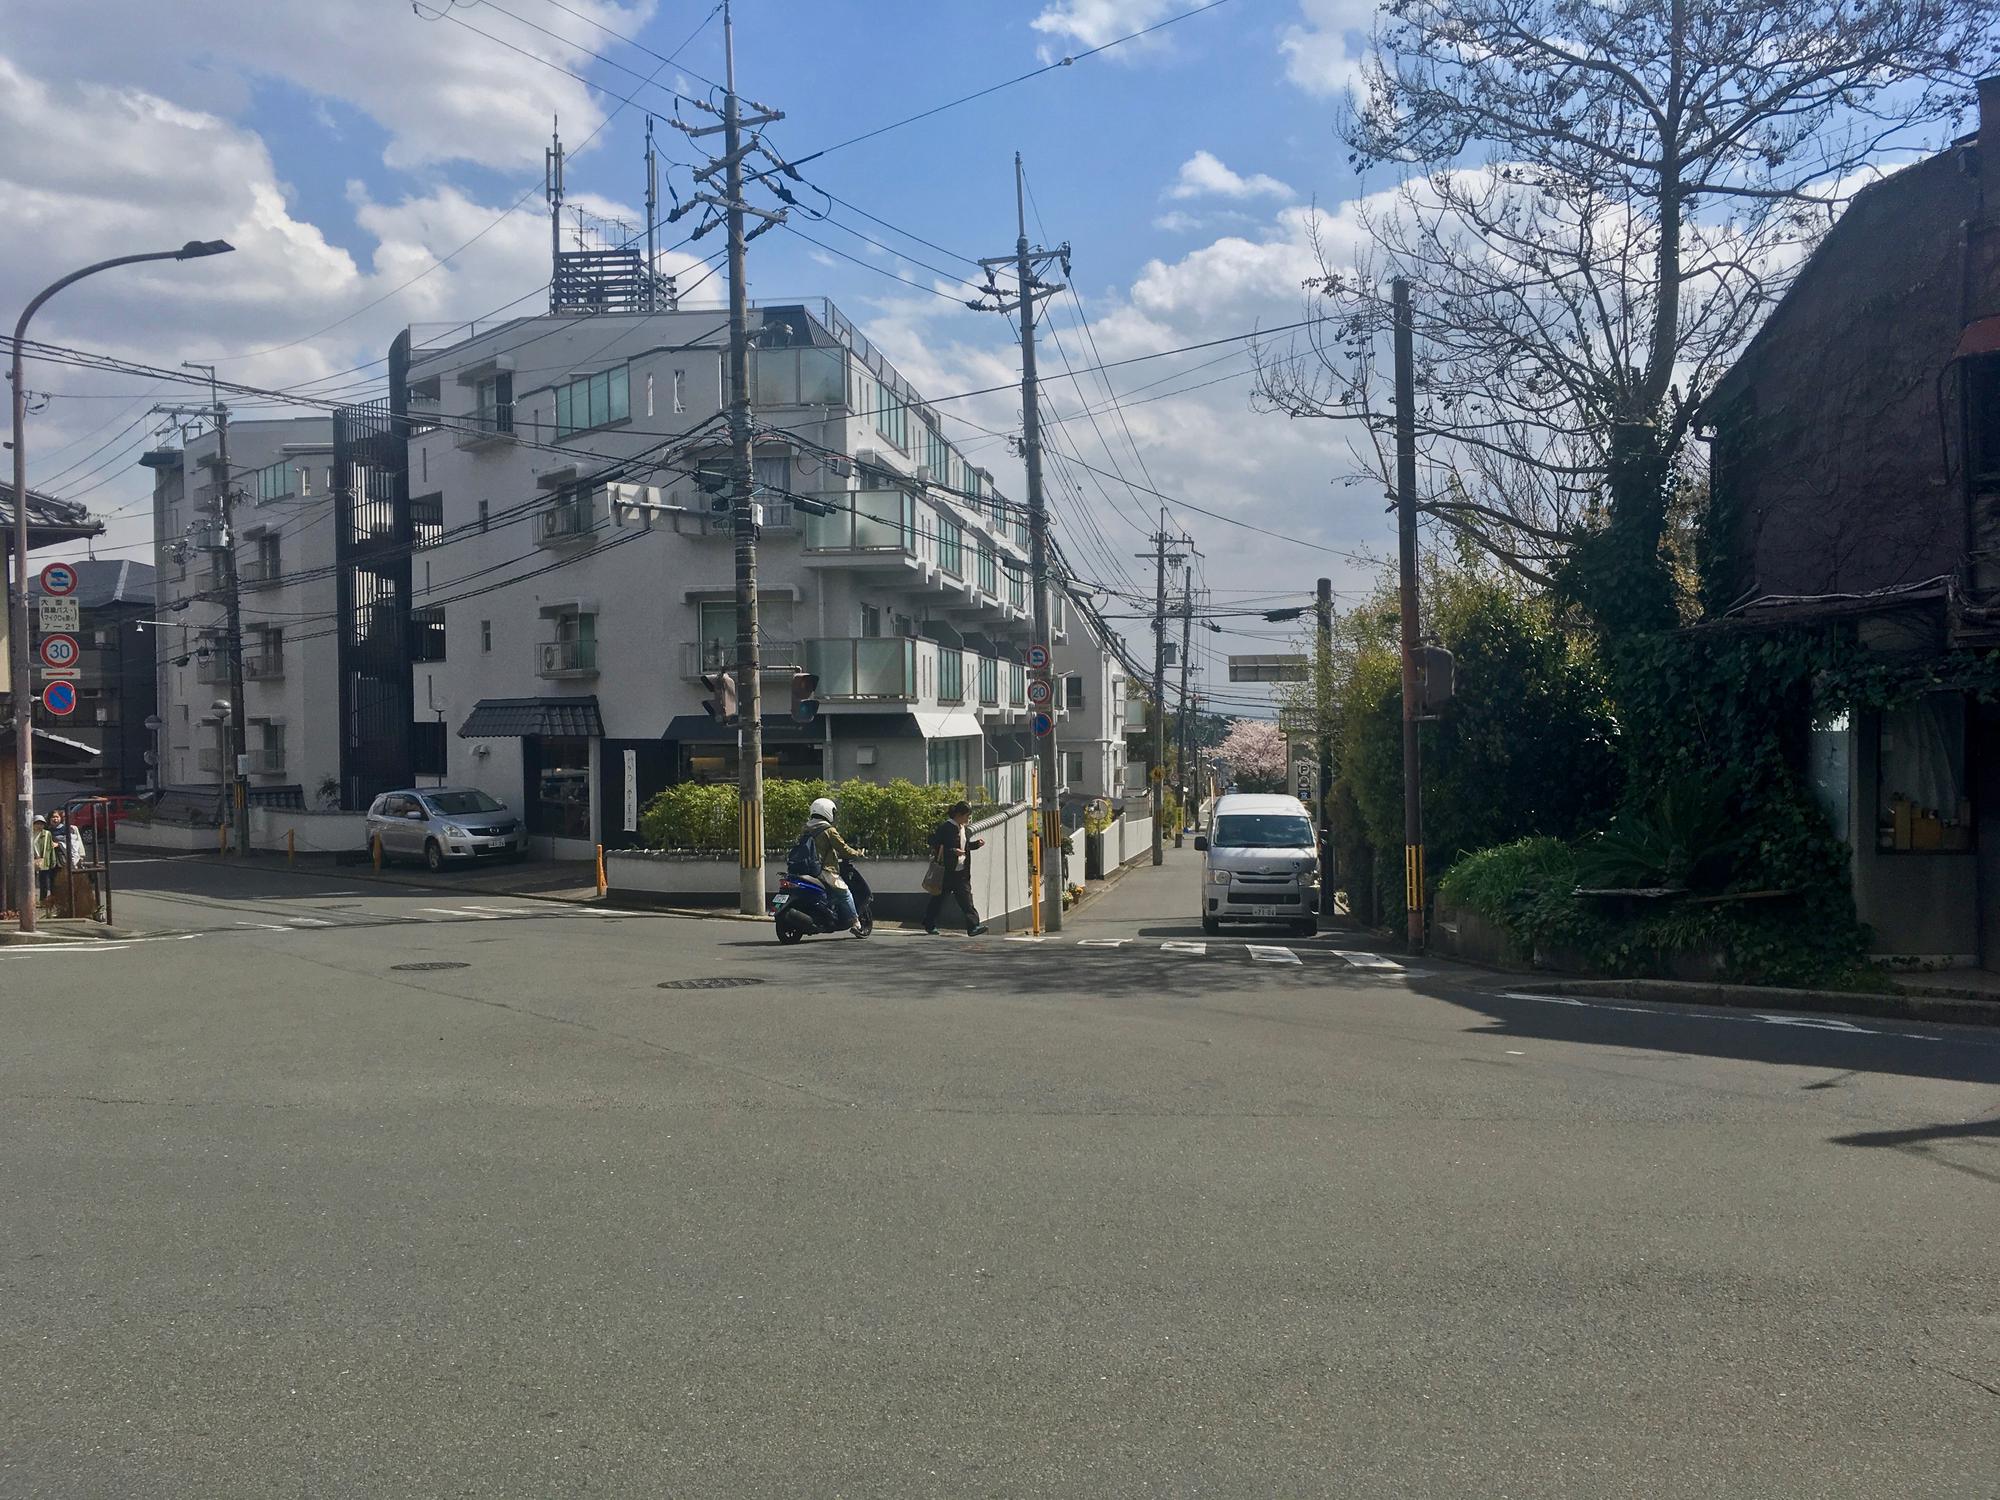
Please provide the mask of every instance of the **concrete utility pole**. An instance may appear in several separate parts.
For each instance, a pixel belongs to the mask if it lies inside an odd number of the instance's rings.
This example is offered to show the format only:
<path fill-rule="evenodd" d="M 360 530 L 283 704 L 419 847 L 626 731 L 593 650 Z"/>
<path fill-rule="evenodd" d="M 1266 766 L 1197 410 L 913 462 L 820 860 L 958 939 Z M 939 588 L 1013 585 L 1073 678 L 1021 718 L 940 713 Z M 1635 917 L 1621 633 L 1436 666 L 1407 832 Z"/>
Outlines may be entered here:
<path fill-rule="evenodd" d="M 1426 942 L 1425 885 L 1419 731 L 1420 709 L 1417 658 L 1419 626 L 1416 509 L 1416 467 L 1413 332 L 1409 282 L 1400 276 L 1392 281 L 1395 388 L 1395 431 L 1399 541 L 1402 720 L 1404 780 L 1407 937 L 1409 952 L 1422 953 Z"/>
<path fill-rule="evenodd" d="M 26 393 L 23 366 L 23 343 L 31 318 L 54 295 L 76 282 L 110 268 L 149 261 L 194 259 L 232 252 L 234 247 L 222 240 L 186 242 L 180 249 L 120 256 L 93 263 L 63 276 L 40 291 L 27 304 L 16 322 L 10 368 L 13 465 L 12 483 L 15 579 L 9 669 L 16 742 L 17 799 L 11 834 L 10 867 L 20 931 L 36 931 L 35 888 L 32 861 L 33 774 L 32 717 L 33 694 L 29 652 L 28 593 L 28 493 L 26 473 Z"/>
<path fill-rule="evenodd" d="M 215 424 L 219 476 L 217 507 L 222 533 L 218 550 L 222 566 L 230 698 L 230 745 L 222 783 L 229 788 L 232 825 L 239 854 L 247 856 L 250 851 L 248 808 L 247 737 L 239 568 L 236 551 L 237 535 L 234 523 L 234 475 L 230 464 L 228 441 L 228 410 L 220 400 L 214 366 L 185 362 L 183 367 L 207 371 L 211 386 L 211 405 L 208 412 Z"/>
<path fill-rule="evenodd" d="M 1168 546 L 1192 547 L 1192 539 L 1184 535 L 1170 535 L 1167 530 L 1167 512 L 1163 506 L 1160 513 L 1160 529 L 1148 540 L 1154 544 L 1153 559 L 1156 563 L 1156 608 L 1152 623 L 1155 637 L 1155 657 L 1153 678 L 1154 746 L 1151 779 L 1154 788 L 1153 807 L 1154 812 L 1151 845 L 1152 862 L 1156 867 L 1164 862 L 1162 835 L 1163 799 L 1158 793 L 1164 786 L 1165 764 L 1165 669 L 1164 648 L 1166 636 L 1166 572 L 1169 561 L 1178 564 L 1185 560 L 1179 553 L 1169 555 Z"/>
<path fill-rule="evenodd" d="M 1187 752 L 1189 736 L 1189 709 L 1188 692 L 1189 658 L 1193 609 L 1191 576 L 1183 576 L 1182 623 L 1180 650 L 1180 675 L 1175 765 L 1175 785 L 1180 812 L 1173 831 L 1174 847 L 1183 848 L 1187 800 Z"/>
<path fill-rule="evenodd" d="M 1322 913 L 1329 914 L 1334 910 L 1331 859 L 1330 795 L 1332 775 L 1331 705 L 1328 698 L 1332 644 L 1332 580 L 1323 577 L 1317 580 L 1316 601 L 1317 629 L 1317 652 L 1311 676 L 1316 720 L 1318 760 L 1318 825 L 1321 860 Z"/>
<path fill-rule="evenodd" d="M 723 174 L 723 194 L 700 193 L 693 200 L 721 209 L 726 224 L 728 245 L 730 397 L 728 407 L 737 625 L 735 676 L 738 701 L 740 914 L 761 916 L 764 912 L 763 740 L 759 612 L 745 258 L 745 214 L 754 214 L 764 221 L 756 233 L 784 220 L 785 213 L 752 207 L 745 202 L 743 163 L 747 155 L 763 148 L 755 135 L 746 146 L 742 132 L 783 118 L 782 112 L 756 106 L 747 114 L 736 91 L 731 0 L 723 0 L 725 55 L 725 95 L 720 126 L 695 127 L 677 119 L 674 124 L 692 138 L 723 132 L 724 154 L 693 175 L 699 184 Z"/>
<path fill-rule="evenodd" d="M 1057 260 L 1068 276 L 1070 246 L 1066 243 L 1052 250 L 1031 247 L 1026 231 L 1024 172 L 1019 152 L 1015 156 L 1018 243 L 1012 256 L 980 260 L 988 275 L 987 295 L 994 299 L 991 305 L 983 298 L 968 303 L 977 310 L 1018 311 L 1022 366 L 1023 442 L 1028 491 L 1031 584 L 1034 639 L 1050 656 L 1050 667 L 1036 670 L 1039 678 L 1050 685 L 1051 693 L 1045 708 L 1052 726 L 1037 747 L 1040 799 L 1039 824 L 1042 847 L 1043 909 L 1049 932 L 1061 932 L 1063 881 L 1057 735 L 1054 728 L 1061 705 L 1053 689 L 1061 681 L 1054 669 L 1047 513 L 1045 504 L 1034 327 L 1036 303 L 1065 289 L 1039 279 L 1038 271 Z M 1010 265 L 1016 278 L 1017 300 L 1008 305 L 992 281 L 993 269 Z"/>

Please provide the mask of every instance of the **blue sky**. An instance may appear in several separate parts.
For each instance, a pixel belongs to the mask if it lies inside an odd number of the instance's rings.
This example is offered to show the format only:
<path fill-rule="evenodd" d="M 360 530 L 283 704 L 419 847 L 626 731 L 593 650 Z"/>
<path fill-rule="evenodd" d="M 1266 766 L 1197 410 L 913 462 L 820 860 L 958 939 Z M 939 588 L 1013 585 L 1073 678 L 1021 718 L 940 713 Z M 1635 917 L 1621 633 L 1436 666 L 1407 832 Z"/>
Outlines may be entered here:
<path fill-rule="evenodd" d="M 664 154 L 688 162 L 695 150 L 664 123 L 674 101 L 616 65 L 646 73 L 693 32 L 709 7 L 652 0 L 465 0 L 427 21 L 402 0 L 210 0 L 199 28 L 144 0 L 101 0 L 84 34 L 42 6 L 0 44 L 0 130 L 23 146 L 0 169 L 18 211 L 0 231 L 0 270 L 11 305 L 69 265 L 133 246 L 224 234 L 240 247 L 222 271 L 181 267 L 104 278 L 50 307 L 37 334 L 163 366 L 216 357 L 233 377 L 274 388 L 321 380 L 380 355 L 400 326 L 481 314 L 547 279 L 540 162 L 553 112 L 573 148 L 628 96 L 659 113 Z M 1298 317 L 1305 205 L 1333 214 L 1336 245 L 1353 241 L 1354 181 L 1332 128 L 1369 6 L 1357 0 L 1229 0 L 1144 39 L 812 161 L 807 177 L 855 205 L 943 247 L 941 254 L 838 208 L 836 219 L 891 246 L 877 250 L 835 224 L 796 226 L 861 266 L 780 231 L 752 247 L 753 294 L 832 296 L 927 396 L 1000 383 L 1013 374 L 1016 353 L 1003 321 L 962 310 L 948 276 L 978 274 L 962 260 L 1013 248 L 1012 152 L 1022 151 L 1048 238 L 1072 242 L 1076 283 L 1103 359 L 1123 359 Z M 1266 593 L 1306 593 L 1323 570 L 1344 589 L 1366 586 L 1387 534 L 1378 504 L 1333 480 L 1355 467 L 1340 433 L 1250 411 L 1246 352 L 1222 350 L 1119 371 L 1133 436 L 1156 488 L 1245 525 L 1176 512 L 1206 554 L 1204 577 L 1221 603 Z M 1191 8 L 1188 0 L 1008 0 L 985 4 L 742 1 L 737 7 L 738 79 L 745 93 L 787 112 L 771 139 L 793 159 Z M 29 381 L 53 397 L 36 416 L 31 479 L 113 516 L 102 551 L 144 555 L 146 476 L 130 462 L 145 444 L 146 382 L 43 366 Z M 1074 469 L 1058 525 L 1098 532 L 1097 571 L 1147 583 L 1131 556 L 1155 501 Z M 643 115 L 626 107 L 571 159 L 571 198 L 638 216 Z M 1074 384 L 1051 381 L 1061 441 L 1078 463 L 1139 476 L 1115 414 L 1087 422 Z M 661 79 L 700 93 L 722 72 L 721 26 L 712 19 Z M 1057 305 L 1044 370 L 1088 361 L 1075 307 Z M 988 427 L 1017 428 L 1019 403 L 1003 395 L 954 408 Z M 1018 495 L 1018 469 L 990 439 L 980 453 Z M 1238 651 L 1270 648 L 1248 636 L 1209 643 Z"/>

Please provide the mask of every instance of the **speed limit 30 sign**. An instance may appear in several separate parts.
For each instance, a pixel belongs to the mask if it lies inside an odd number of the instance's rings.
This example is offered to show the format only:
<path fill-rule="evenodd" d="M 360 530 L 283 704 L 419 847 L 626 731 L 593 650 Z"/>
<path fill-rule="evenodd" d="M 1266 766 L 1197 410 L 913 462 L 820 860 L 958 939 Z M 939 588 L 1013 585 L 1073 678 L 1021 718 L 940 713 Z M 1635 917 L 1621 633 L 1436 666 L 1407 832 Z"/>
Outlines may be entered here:
<path fill-rule="evenodd" d="M 40 640 L 39 649 L 40 659 L 45 666 L 52 668 L 64 668 L 73 666 L 77 663 L 80 653 L 79 642 L 75 636 L 64 633 L 46 635 Z"/>

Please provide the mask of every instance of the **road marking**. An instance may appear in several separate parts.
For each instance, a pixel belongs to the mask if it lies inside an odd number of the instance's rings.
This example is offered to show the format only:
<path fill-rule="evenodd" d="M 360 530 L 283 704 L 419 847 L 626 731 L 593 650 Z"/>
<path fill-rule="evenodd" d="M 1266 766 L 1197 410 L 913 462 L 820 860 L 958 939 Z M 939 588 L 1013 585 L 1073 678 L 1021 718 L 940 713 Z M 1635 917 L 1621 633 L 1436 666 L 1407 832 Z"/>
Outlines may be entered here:
<path fill-rule="evenodd" d="M 1126 945 L 1132 940 L 1121 938 L 1089 938 L 1078 940 L 1078 947 L 1107 948 L 1115 949 Z"/>
<path fill-rule="evenodd" d="M 61 954 L 86 953 L 99 953 L 123 951 L 129 947 L 130 943 L 84 943 L 63 942 L 49 945 L 24 945 L 13 951 L 0 952 L 0 961 Z"/>
<path fill-rule="evenodd" d="M 1842 1020 L 1833 1019 L 1797 1017 L 1757 1013 L 1755 1018 L 1768 1024 L 1791 1026 L 1859 1034 L 1877 1034 L 1870 1030 Z"/>
<path fill-rule="evenodd" d="M 1342 950 L 1331 950 L 1335 955 L 1353 967 L 1376 970 L 1398 970 L 1405 967 L 1401 963 L 1374 953 Z"/>
<path fill-rule="evenodd" d="M 1200 941 L 1171 940 L 1162 942 L 1161 951 L 1186 954 L 1193 956 L 1205 956 L 1207 952 L 1207 943 Z"/>
<path fill-rule="evenodd" d="M 1042 943 L 1051 941 L 1051 937 L 1039 935 L 1016 935 L 1007 937 L 1005 941 L 1020 943 Z"/>
<path fill-rule="evenodd" d="M 468 903 L 466 909 L 511 916 L 537 915 L 537 908 L 502 908 Z"/>
<path fill-rule="evenodd" d="M 1289 947 L 1270 945 L 1247 944 L 1247 948 L 1252 959 L 1259 962 L 1297 965 L 1301 963 L 1300 959 Z"/>
<path fill-rule="evenodd" d="M 285 925 L 250 921 L 239 919 L 234 925 L 276 932 L 289 932 L 294 930 Z"/>
<path fill-rule="evenodd" d="M 301 916 L 288 919 L 291 925 L 298 926 L 328 927 L 336 925 L 330 921 L 318 918 Z"/>
<path fill-rule="evenodd" d="M 495 920 L 500 918 L 488 913 L 466 909 L 428 908 L 421 908 L 420 911 L 458 919 Z"/>

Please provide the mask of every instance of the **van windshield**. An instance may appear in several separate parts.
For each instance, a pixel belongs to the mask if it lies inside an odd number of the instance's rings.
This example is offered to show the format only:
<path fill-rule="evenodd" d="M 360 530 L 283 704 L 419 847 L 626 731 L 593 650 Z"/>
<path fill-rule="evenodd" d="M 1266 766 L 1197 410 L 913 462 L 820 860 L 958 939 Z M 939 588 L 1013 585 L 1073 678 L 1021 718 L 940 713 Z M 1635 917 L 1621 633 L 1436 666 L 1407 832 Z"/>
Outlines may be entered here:
<path fill-rule="evenodd" d="M 1212 844 L 1222 848 L 1313 848 L 1315 843 L 1312 825 L 1304 816 L 1279 813 L 1264 814 L 1241 814 L 1220 817 L 1217 822 Z"/>

